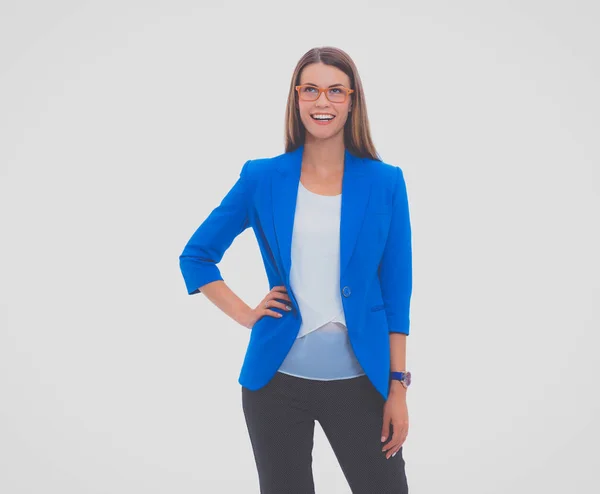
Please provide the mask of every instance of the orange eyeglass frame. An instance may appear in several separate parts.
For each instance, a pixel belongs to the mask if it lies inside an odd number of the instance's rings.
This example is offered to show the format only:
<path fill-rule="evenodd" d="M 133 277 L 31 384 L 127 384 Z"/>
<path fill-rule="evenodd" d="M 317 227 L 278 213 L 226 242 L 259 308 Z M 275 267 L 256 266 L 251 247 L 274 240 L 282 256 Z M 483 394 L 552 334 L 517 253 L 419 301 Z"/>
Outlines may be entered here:
<path fill-rule="evenodd" d="M 355 90 L 347 88 L 343 86 L 339 86 L 327 88 L 323 88 L 314 86 L 309 84 L 302 85 L 298 85 L 294 87 L 298 93 L 298 96 L 301 100 L 300 93 L 300 88 L 309 87 L 318 90 L 318 94 L 314 101 L 318 100 L 323 92 L 325 92 L 326 97 L 330 102 L 337 103 L 345 103 L 349 95 L 356 91 Z M 327 93 L 331 89 L 343 89 L 346 95 L 343 102 L 339 102 L 331 101 Z"/>

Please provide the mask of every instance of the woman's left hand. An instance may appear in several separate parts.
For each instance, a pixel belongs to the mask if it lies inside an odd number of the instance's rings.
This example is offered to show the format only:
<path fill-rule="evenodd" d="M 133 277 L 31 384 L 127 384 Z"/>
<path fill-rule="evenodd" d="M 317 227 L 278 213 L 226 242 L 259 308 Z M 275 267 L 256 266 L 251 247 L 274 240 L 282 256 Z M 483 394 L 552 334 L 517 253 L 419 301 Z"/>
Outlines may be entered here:
<path fill-rule="evenodd" d="M 405 393 L 395 393 L 391 392 L 388 397 L 384 406 L 382 436 L 382 442 L 385 442 L 390 434 L 390 424 L 392 425 L 393 433 L 388 443 L 383 446 L 382 451 L 386 453 L 386 460 L 396 454 L 401 447 L 407 437 L 409 420 Z"/>

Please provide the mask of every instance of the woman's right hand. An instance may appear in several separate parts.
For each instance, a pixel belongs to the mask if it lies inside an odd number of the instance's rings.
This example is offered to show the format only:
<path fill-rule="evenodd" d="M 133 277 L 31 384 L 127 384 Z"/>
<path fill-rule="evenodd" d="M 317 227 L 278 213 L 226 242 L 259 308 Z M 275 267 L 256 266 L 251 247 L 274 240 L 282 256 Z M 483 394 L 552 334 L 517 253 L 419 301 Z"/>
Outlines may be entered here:
<path fill-rule="evenodd" d="M 275 286 L 270 290 L 256 308 L 252 309 L 250 318 L 246 325 L 250 330 L 257 321 L 266 315 L 279 318 L 283 316 L 283 314 L 270 309 L 274 307 L 280 308 L 286 311 L 291 311 L 291 306 L 290 304 L 278 301 L 277 299 L 282 299 L 291 302 L 290 298 L 285 287 L 286 286 Z"/>

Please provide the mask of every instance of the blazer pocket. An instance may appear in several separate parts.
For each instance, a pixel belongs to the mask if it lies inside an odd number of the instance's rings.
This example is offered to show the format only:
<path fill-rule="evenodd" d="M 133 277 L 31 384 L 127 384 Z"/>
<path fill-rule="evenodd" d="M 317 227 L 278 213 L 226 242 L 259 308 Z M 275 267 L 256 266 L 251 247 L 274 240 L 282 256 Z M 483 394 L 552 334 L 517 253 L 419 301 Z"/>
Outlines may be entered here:
<path fill-rule="evenodd" d="M 378 304 L 380 305 L 376 305 L 370 308 L 372 312 L 381 310 L 385 308 L 386 307 L 382 304 Z"/>

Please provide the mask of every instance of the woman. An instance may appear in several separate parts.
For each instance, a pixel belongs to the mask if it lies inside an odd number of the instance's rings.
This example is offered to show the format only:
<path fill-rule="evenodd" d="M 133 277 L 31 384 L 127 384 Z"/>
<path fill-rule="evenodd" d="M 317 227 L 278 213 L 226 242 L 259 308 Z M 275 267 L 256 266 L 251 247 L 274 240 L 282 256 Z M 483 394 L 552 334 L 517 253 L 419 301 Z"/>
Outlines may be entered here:
<path fill-rule="evenodd" d="M 363 90 L 355 64 L 344 51 L 331 47 L 313 48 L 299 60 L 292 78 L 286 112 L 286 152 L 276 157 L 250 160 L 243 165 L 238 181 L 192 236 L 180 257 L 180 265 L 189 295 L 202 292 L 225 313 L 252 331 L 239 379 L 243 409 L 255 459 L 262 494 L 309 494 L 315 492 L 311 463 L 315 420 L 319 420 L 354 494 L 399 494 L 408 492 L 402 445 L 408 433 L 406 394 L 411 374 L 405 370 L 406 338 L 409 333 L 409 312 L 412 284 L 411 230 L 406 188 L 402 170 L 379 159 L 371 140 Z M 227 288 L 217 265 L 236 236 L 251 226 L 255 232 L 271 289 L 254 310 Z"/>

